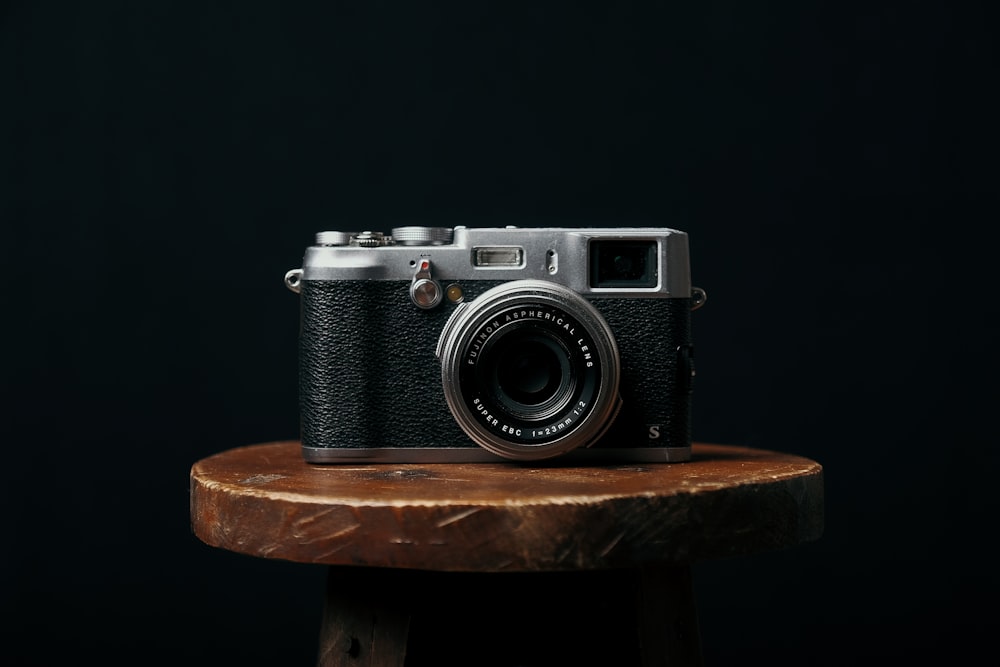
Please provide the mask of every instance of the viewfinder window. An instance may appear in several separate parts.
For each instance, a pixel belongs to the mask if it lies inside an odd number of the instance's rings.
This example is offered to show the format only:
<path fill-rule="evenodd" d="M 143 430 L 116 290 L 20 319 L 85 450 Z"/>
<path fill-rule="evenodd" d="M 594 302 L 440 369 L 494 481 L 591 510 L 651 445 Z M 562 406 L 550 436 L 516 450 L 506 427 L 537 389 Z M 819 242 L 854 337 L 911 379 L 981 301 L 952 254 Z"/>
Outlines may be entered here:
<path fill-rule="evenodd" d="M 656 287 L 658 283 L 657 242 L 653 240 L 598 240 L 591 243 L 590 272 L 590 285 L 595 288 L 619 288 L 638 287 L 647 288 Z"/>

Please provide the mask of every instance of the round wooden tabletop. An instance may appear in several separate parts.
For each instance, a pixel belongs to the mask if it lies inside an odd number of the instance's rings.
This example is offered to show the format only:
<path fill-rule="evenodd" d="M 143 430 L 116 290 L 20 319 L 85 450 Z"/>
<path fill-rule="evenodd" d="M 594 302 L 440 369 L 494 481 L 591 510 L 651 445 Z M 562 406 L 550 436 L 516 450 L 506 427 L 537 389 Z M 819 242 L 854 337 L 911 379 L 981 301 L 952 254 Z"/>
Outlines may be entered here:
<path fill-rule="evenodd" d="M 316 465 L 303 461 L 298 440 L 237 447 L 197 461 L 191 468 L 191 517 L 194 534 L 208 545 L 254 556 L 308 563 L 473 572 L 586 570 L 637 566 L 649 563 L 684 563 L 779 549 L 819 539 L 823 530 L 823 469 L 817 462 L 792 454 L 728 445 L 695 443 L 691 462 L 679 463 L 568 466 L 513 463 Z"/>

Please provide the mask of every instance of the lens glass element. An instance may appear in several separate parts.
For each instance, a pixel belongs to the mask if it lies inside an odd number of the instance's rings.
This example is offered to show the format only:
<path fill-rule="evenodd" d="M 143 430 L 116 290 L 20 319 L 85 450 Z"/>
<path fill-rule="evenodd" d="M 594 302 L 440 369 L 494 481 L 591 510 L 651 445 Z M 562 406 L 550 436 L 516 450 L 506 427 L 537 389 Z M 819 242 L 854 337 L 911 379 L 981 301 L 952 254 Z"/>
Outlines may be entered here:
<path fill-rule="evenodd" d="M 480 381 L 495 387 L 495 398 L 498 404 L 520 418 L 534 419 L 543 418 L 566 403 L 571 397 L 575 376 L 571 367 L 571 353 L 559 339 L 547 334 L 544 330 L 528 325 L 523 325 L 505 332 L 490 348 L 480 362 L 483 371 L 479 375 Z"/>

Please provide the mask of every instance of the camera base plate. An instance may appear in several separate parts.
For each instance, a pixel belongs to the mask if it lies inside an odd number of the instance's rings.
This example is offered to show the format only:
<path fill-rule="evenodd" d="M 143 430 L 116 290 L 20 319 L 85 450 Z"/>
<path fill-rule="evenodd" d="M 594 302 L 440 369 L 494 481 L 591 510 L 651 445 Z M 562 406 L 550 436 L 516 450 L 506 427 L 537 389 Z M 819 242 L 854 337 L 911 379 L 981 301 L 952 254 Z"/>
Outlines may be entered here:
<path fill-rule="evenodd" d="M 302 446 L 302 453 L 306 462 L 317 464 L 333 464 L 366 462 L 377 463 L 477 463 L 500 462 L 509 460 L 476 446 L 447 448 L 392 448 L 320 448 Z M 601 448 L 579 449 L 562 454 L 553 459 L 522 461 L 535 465 L 547 461 L 570 464 L 595 463 L 668 463 L 691 461 L 691 446 L 686 447 L 648 448 Z"/>

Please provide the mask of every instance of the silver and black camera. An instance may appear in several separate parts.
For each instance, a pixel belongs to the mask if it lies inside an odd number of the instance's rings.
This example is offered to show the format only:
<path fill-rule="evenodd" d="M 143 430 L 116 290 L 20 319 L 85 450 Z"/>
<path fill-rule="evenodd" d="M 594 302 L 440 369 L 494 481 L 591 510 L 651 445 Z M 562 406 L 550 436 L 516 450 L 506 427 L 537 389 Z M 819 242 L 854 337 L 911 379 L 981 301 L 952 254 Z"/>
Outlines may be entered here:
<path fill-rule="evenodd" d="M 705 303 L 705 291 L 691 287 L 687 233 L 667 228 L 453 228 L 416 226 L 393 228 L 390 233 L 322 231 L 305 253 L 302 268 L 287 272 L 284 283 L 302 298 L 299 349 L 299 397 L 303 456 L 310 463 L 528 461 L 676 462 L 690 460 L 693 363 L 691 312 Z"/>

